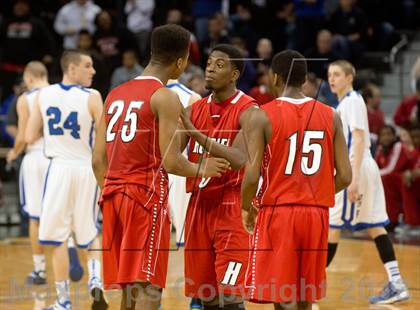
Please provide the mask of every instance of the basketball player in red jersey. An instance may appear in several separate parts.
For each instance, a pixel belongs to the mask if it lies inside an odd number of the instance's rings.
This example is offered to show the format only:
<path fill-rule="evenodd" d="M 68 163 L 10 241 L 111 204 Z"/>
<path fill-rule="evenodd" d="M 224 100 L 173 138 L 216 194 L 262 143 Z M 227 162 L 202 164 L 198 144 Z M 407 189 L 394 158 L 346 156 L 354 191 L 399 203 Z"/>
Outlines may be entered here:
<path fill-rule="evenodd" d="M 242 204 L 244 224 L 252 224 L 253 200 L 256 193 L 261 171 L 264 180 L 255 204 L 258 208 L 258 214 L 253 235 L 253 241 L 246 282 L 250 289 L 249 296 L 250 301 L 260 303 L 271 302 L 275 304 L 275 309 L 283 309 L 285 303 L 297 303 L 297 309 L 311 309 L 311 304 L 325 295 L 325 264 L 327 257 L 328 227 L 329 208 L 334 205 L 334 194 L 348 185 L 351 179 L 351 169 L 347 154 L 347 149 L 339 115 L 331 108 L 302 94 L 302 86 L 305 82 L 307 70 L 306 61 L 300 53 L 288 49 L 274 56 L 270 70 L 270 79 L 280 97 L 262 106 L 260 110 L 254 111 L 250 117 L 251 129 L 245 133 L 249 155 L 242 184 Z"/>
<path fill-rule="evenodd" d="M 103 215 L 103 245 L 104 279 L 105 288 L 123 288 L 123 296 L 120 309 L 135 309 L 136 300 L 143 309 L 158 309 L 162 290 L 165 286 L 168 258 L 170 227 L 167 203 L 168 183 L 168 173 L 186 176 L 220 177 L 229 165 L 226 160 L 217 158 L 205 159 L 200 165 L 189 161 L 181 154 L 179 140 L 174 138 L 182 106 L 176 93 L 165 87 L 168 79 L 176 79 L 183 71 L 187 64 L 190 33 L 182 27 L 174 25 L 167 25 L 153 29 L 151 41 L 151 60 L 142 75 L 112 90 L 106 99 L 104 113 L 98 128 L 98 137 L 93 156 L 93 168 L 98 182 L 102 189 L 101 203 Z"/>
<path fill-rule="evenodd" d="M 187 178 L 187 191 L 192 193 L 188 207 L 185 228 L 185 260 L 186 296 L 203 299 L 204 309 L 215 309 L 221 307 L 225 309 L 243 309 L 244 282 L 249 252 L 249 236 L 241 224 L 240 187 L 243 171 L 239 170 L 247 158 L 233 148 L 231 152 L 222 153 L 234 169 L 227 172 L 220 178 Z M 189 161 L 198 162 L 210 150 L 214 156 L 219 146 L 231 146 L 238 132 L 247 122 L 247 116 L 256 106 L 255 100 L 236 88 L 236 83 L 244 67 L 241 52 L 231 45 L 222 44 L 214 47 L 208 59 L 205 72 L 206 86 L 211 91 L 210 95 L 196 102 L 185 110 L 184 119 L 191 138 L 189 143 Z M 215 148 L 208 148 L 213 144 Z M 188 142 L 184 139 L 184 145 Z"/>

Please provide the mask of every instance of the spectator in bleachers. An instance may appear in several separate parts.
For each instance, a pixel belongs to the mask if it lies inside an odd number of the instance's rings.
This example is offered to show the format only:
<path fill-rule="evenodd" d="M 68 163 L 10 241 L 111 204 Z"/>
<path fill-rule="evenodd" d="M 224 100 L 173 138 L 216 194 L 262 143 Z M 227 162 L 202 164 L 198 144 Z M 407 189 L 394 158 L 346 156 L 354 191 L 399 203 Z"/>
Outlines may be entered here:
<path fill-rule="evenodd" d="M 327 80 L 327 72 L 329 63 L 330 63 L 341 58 L 337 52 L 333 50 L 332 45 L 332 35 L 330 31 L 324 29 L 319 31 L 317 35 L 316 46 L 309 49 L 303 54 L 308 58 L 312 58 L 307 60 L 308 71 L 316 74 L 316 76 L 324 80 Z M 323 58 L 327 60 L 315 60 L 319 58 Z"/>
<path fill-rule="evenodd" d="M 411 79 L 411 86 L 413 93 L 416 92 L 416 82 L 419 78 L 420 80 L 420 56 L 418 56 L 414 64 L 410 73 Z"/>
<path fill-rule="evenodd" d="M 215 16 L 216 13 L 222 11 L 222 0 L 196 0 L 192 2 L 192 15 L 195 21 L 195 34 L 200 45 L 207 39 L 208 32 L 210 19 Z"/>
<path fill-rule="evenodd" d="M 63 49 L 75 49 L 77 46 L 79 30 L 86 29 L 92 34 L 94 33 L 95 29 L 94 21 L 96 16 L 102 9 L 90 0 L 73 0 L 61 8 L 58 12 L 55 20 L 54 27 L 55 31 L 63 37 Z"/>
<path fill-rule="evenodd" d="M 404 223 L 407 225 L 405 229 L 409 235 L 420 236 L 420 190 L 419 192 L 420 184 L 420 125 L 416 124 L 410 128 L 410 135 L 414 145 L 414 149 L 412 153 L 412 164 L 411 168 L 403 173 L 403 181 L 404 185 L 402 188 L 402 194 L 404 209 Z"/>
<path fill-rule="evenodd" d="M 247 50 L 252 51 L 254 50 L 258 40 L 258 36 L 255 29 L 256 20 L 253 17 L 251 10 L 251 2 L 241 2 L 236 5 L 236 12 L 230 16 L 230 22 L 232 26 L 231 32 L 233 36 L 241 38 L 245 43 Z"/>
<path fill-rule="evenodd" d="M 190 43 L 189 56 L 189 61 L 196 65 L 200 65 L 201 58 L 200 49 L 197 39 L 193 33 L 191 33 Z M 166 23 L 169 24 L 173 24 L 182 25 L 180 26 L 186 27 L 186 26 L 184 22 L 184 16 L 182 12 L 180 10 L 176 9 L 170 9 L 167 14 Z"/>
<path fill-rule="evenodd" d="M 259 71 L 256 78 L 257 84 L 257 85 L 252 88 L 249 92 L 248 95 L 255 99 L 258 104 L 259 105 L 263 105 L 275 99 L 275 97 L 274 93 L 270 88 L 270 86 L 268 74 L 268 69 L 264 71 Z"/>
<path fill-rule="evenodd" d="M 99 91 L 103 97 L 105 97 L 109 88 L 110 79 L 110 75 L 108 72 L 108 63 L 104 59 L 104 58 L 95 48 L 93 42 L 93 38 L 90 32 L 83 29 L 78 33 L 78 39 L 77 48 L 82 51 L 88 54 L 92 57 L 94 67 L 96 72 L 93 78 L 92 86 L 91 87 Z"/>
<path fill-rule="evenodd" d="M 324 0 L 293 0 L 294 6 L 294 14 L 296 17 L 296 30 L 295 28 L 296 44 L 295 49 L 303 53 L 305 51 L 309 48 L 315 45 L 316 36 L 318 32 L 322 27 L 325 21 Z"/>
<path fill-rule="evenodd" d="M 407 96 L 403 98 L 403 99 L 397 108 L 394 117 L 394 122 L 399 126 L 407 128 L 415 124 L 420 122 L 420 116 L 419 118 L 420 110 L 420 77 L 416 82 L 416 91 L 415 95 Z"/>
<path fill-rule="evenodd" d="M 204 72 L 203 74 L 195 74 L 191 76 L 187 84 L 188 87 L 195 92 L 203 97 L 203 98 L 207 96 L 209 93 L 205 86 L 206 85 L 204 76 Z"/>
<path fill-rule="evenodd" d="M 241 90 L 247 94 L 253 85 L 254 87 L 256 75 L 256 70 L 253 62 L 249 58 L 249 52 L 246 47 L 246 45 L 243 39 L 239 37 L 234 37 L 231 41 L 234 46 L 240 51 L 242 56 L 244 59 L 244 68 L 242 73 L 237 82 L 237 88 Z"/>
<path fill-rule="evenodd" d="M 127 15 L 127 28 L 133 33 L 137 43 L 139 51 L 140 58 L 146 62 L 147 62 L 150 56 L 149 53 L 149 39 L 153 26 L 152 17 L 155 6 L 155 0 L 127 0 L 124 10 Z"/>
<path fill-rule="evenodd" d="M 123 53 L 122 58 L 122 66 L 118 68 L 113 72 L 111 80 L 111 89 L 140 75 L 145 69 L 141 66 L 139 64 L 136 52 L 132 50 L 128 50 Z"/>
<path fill-rule="evenodd" d="M 305 96 L 313 98 L 320 101 L 320 102 L 324 102 L 321 100 L 319 92 L 321 84 L 322 81 L 313 73 L 312 74 L 311 72 L 307 74 L 306 81 L 303 85 L 302 88 L 302 92 Z"/>
<path fill-rule="evenodd" d="M 6 123 L 1 122 L 1 141 L 2 146 L 12 146 L 17 133 L 18 118 L 17 113 L 17 100 L 19 96 L 27 90 L 26 86 L 21 77 L 20 77 L 15 80 L 13 87 L 13 93 L 7 97 L 5 101 L 2 102 L 1 107 L 1 114 L 6 115 Z M 4 119 L 4 117 L 1 118 Z"/>
<path fill-rule="evenodd" d="M 31 15 L 30 5 L 28 0 L 16 0 L 13 5 L 13 15 L 4 19 L 0 26 L 0 41 L 1 55 L 0 78 L 0 86 L 2 90 L 1 101 L 7 98 L 12 92 L 13 84 L 17 78 L 23 71 L 25 65 L 32 60 L 38 60 L 47 63 L 52 62 L 52 55 L 54 47 L 53 39 L 51 34 L 43 21 L 37 17 Z"/>
<path fill-rule="evenodd" d="M 389 21 L 390 14 L 388 13 L 393 11 L 388 5 L 390 1 L 378 0 L 359 0 L 358 4 L 365 13 L 367 17 L 368 21 L 367 38 L 367 43 L 369 50 L 382 51 L 386 50 L 390 50 L 392 46 L 394 38 L 394 27 Z"/>
<path fill-rule="evenodd" d="M 275 16 L 269 31 L 269 37 L 272 41 L 274 52 L 280 51 L 286 48 L 293 49 L 295 48 L 295 17 L 293 11 L 293 5 L 292 1 L 287 0 L 286 2 L 281 1 L 275 4 L 274 10 Z"/>
<path fill-rule="evenodd" d="M 372 141 L 376 143 L 379 133 L 380 129 L 385 125 L 385 121 L 384 112 L 380 109 L 381 100 L 381 96 L 380 89 L 376 85 L 372 83 L 368 83 L 362 90 L 362 96 L 367 106 L 369 129 Z"/>
<path fill-rule="evenodd" d="M 355 0 L 340 0 L 340 5 L 330 18 L 328 22 L 328 29 L 334 34 L 333 41 L 334 49 L 339 50 L 341 55 L 352 62 L 356 62 L 360 58 L 366 47 L 365 45 L 365 41 L 367 34 L 368 21 L 366 15 L 360 8 L 355 5 Z"/>
<path fill-rule="evenodd" d="M 256 50 L 257 57 L 261 59 L 261 60 L 257 62 L 257 71 L 261 73 L 267 71 L 270 67 L 273 54 L 273 48 L 271 40 L 267 38 L 260 38 L 258 42 Z"/>
<path fill-rule="evenodd" d="M 188 64 L 182 75 L 178 78 L 179 82 L 186 85 L 190 88 L 192 88 L 187 85 L 192 77 L 198 75 L 202 76 L 204 79 L 204 70 L 200 67 L 192 63 L 189 58 L 189 60 Z"/>
<path fill-rule="evenodd" d="M 389 229 L 392 231 L 398 224 L 399 215 L 403 213 L 404 207 L 402 203 L 402 173 L 411 167 L 411 154 L 409 150 L 405 145 L 398 141 L 395 128 L 389 125 L 384 125 L 379 133 L 379 145 L 376 152 L 375 159 L 380 169 L 381 178 L 384 188 L 386 202 L 387 212 L 390 222 Z"/>
<path fill-rule="evenodd" d="M 122 51 L 129 49 L 136 49 L 137 46 L 132 33 L 126 28 L 118 25 L 109 11 L 103 10 L 96 16 L 95 20 L 96 30 L 93 37 L 95 47 L 100 52 L 110 71 L 111 72 L 121 64 L 121 59 Z"/>
<path fill-rule="evenodd" d="M 200 65 L 205 66 L 206 63 L 211 50 L 218 44 L 231 43 L 226 30 L 225 25 L 220 17 L 216 14 L 210 18 L 208 22 L 208 34 L 206 38 L 201 44 L 202 52 L 202 61 Z"/>

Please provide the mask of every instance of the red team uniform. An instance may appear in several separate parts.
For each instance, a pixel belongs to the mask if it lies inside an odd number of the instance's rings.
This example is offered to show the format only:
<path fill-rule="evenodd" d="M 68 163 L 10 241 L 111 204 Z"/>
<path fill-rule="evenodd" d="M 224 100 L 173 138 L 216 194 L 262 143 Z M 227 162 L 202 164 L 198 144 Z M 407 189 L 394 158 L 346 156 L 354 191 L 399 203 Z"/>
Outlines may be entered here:
<path fill-rule="evenodd" d="M 107 128 L 106 149 L 108 161 L 108 169 L 105 179 L 101 202 L 103 217 L 103 246 L 104 280 L 105 288 L 124 287 L 127 283 L 142 282 L 149 282 L 163 288 L 166 280 L 170 231 L 169 212 L 167 203 L 168 183 L 168 176 L 162 166 L 162 161 L 159 148 L 159 124 L 151 110 L 151 96 L 159 89 L 165 86 L 156 78 L 142 76 L 121 85 L 110 92 L 105 103 L 105 117 Z"/>
<path fill-rule="evenodd" d="M 248 257 L 249 241 L 249 236 L 243 227 L 241 217 L 240 192 L 243 170 L 237 171 L 227 171 L 221 178 L 187 178 L 187 191 L 192 193 L 187 212 L 185 228 L 185 274 L 186 282 L 185 291 L 187 296 L 203 298 L 214 297 L 223 293 L 227 294 L 242 295 Z M 215 103 L 211 95 L 196 102 L 192 105 L 190 118 L 195 127 L 211 138 L 226 146 L 231 146 L 240 127 L 239 121 L 241 113 L 250 107 L 256 105 L 255 100 L 239 91 L 223 102 Z M 204 149 L 195 141 L 191 139 L 189 143 L 189 161 L 198 162 L 204 155 Z"/>
<path fill-rule="evenodd" d="M 379 167 L 385 195 L 387 212 L 390 222 L 396 224 L 398 221 L 399 214 L 408 212 L 402 211 L 410 206 L 403 204 L 403 196 L 402 194 L 404 185 L 402 181 L 402 173 L 412 167 L 412 160 L 410 152 L 407 147 L 400 142 L 396 142 L 386 154 L 382 146 L 379 146 L 376 152 L 375 159 Z"/>
<path fill-rule="evenodd" d="M 254 232 L 252 250 L 245 283 L 250 288 L 249 299 L 254 302 L 276 302 L 303 301 L 312 302 L 326 295 L 326 270 L 329 218 L 329 208 L 334 206 L 334 182 L 333 109 L 311 98 L 295 99 L 282 97 L 260 107 L 266 112 L 272 128 L 271 140 L 266 146 L 262 166 L 263 184 L 257 196 L 256 203 L 259 209 Z"/>

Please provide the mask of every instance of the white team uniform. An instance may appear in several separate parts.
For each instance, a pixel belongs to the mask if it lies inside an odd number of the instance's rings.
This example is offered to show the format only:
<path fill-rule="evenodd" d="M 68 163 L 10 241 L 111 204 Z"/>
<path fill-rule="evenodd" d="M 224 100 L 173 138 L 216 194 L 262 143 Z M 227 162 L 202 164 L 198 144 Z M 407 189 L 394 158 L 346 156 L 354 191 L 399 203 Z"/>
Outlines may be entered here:
<path fill-rule="evenodd" d="M 49 161 L 45 156 L 43 152 L 44 144 L 43 138 L 41 138 L 32 144 L 27 146 L 25 151 L 25 155 L 22 161 L 19 177 L 20 200 L 23 210 L 28 214 L 31 219 L 39 220 L 41 212 L 41 207 L 43 188 L 46 172 L 48 167 Z M 26 98 L 30 114 L 32 112 L 36 96 L 40 89 L 35 89 L 24 94 Z"/>
<path fill-rule="evenodd" d="M 170 208 L 171 217 L 176 230 L 176 242 L 178 246 L 184 244 L 184 227 L 187 208 L 191 193 L 186 193 L 186 179 L 185 177 L 169 174 L 169 195 L 168 200 Z M 189 101 L 194 92 L 182 84 L 178 82 L 166 85 L 167 87 L 174 91 L 178 94 L 180 100 L 184 107 L 184 108 L 188 106 Z M 184 151 L 184 156 L 187 157 L 187 150 Z"/>
<path fill-rule="evenodd" d="M 353 166 L 354 154 L 352 139 L 352 131 L 356 129 L 363 130 L 365 147 L 361 167 L 359 186 L 359 191 L 362 195 L 361 203 L 350 203 L 347 196 L 347 190 L 343 190 L 335 195 L 335 204 L 334 208 L 330 209 L 330 227 L 335 228 L 344 228 L 356 230 L 387 225 L 389 221 L 386 211 L 386 205 L 384 191 L 378 166 L 372 156 L 370 150 L 370 138 L 366 106 L 361 95 L 354 91 L 350 91 L 341 101 L 336 109 L 341 118 L 343 126 L 343 130 L 349 150 L 350 161 Z"/>
<path fill-rule="evenodd" d="M 40 92 L 39 100 L 43 123 L 43 130 L 45 145 L 44 151 L 50 162 L 45 181 L 39 235 L 40 244 L 59 244 L 67 240 L 71 233 L 74 232 L 78 247 L 87 247 L 96 236 L 98 231 L 97 226 L 98 208 L 97 204 L 98 194 L 98 187 L 91 166 L 92 147 L 94 130 L 94 121 L 88 109 L 88 100 L 91 90 L 74 85 L 64 85 L 60 83 L 43 88 Z"/>

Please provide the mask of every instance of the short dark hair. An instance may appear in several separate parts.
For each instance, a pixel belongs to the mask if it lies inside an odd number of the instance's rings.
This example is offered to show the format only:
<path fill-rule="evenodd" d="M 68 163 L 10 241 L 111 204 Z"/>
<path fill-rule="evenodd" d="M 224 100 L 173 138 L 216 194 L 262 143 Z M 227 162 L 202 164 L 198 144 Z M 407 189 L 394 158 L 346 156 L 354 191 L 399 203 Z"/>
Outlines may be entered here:
<path fill-rule="evenodd" d="M 396 135 L 397 137 L 397 133 L 395 127 L 389 124 L 385 124 L 380 130 L 379 132 L 380 134 L 383 130 L 387 129 L 390 129 L 395 137 Z"/>
<path fill-rule="evenodd" d="M 70 64 L 74 64 L 78 65 L 79 64 L 81 60 L 81 56 L 87 56 L 91 57 L 89 54 L 82 51 L 74 50 L 68 50 L 64 51 L 61 57 L 60 62 L 61 68 L 63 73 L 66 73 Z"/>
<path fill-rule="evenodd" d="M 237 69 L 241 75 L 244 69 L 244 63 L 243 56 L 240 51 L 239 49 L 232 45 L 228 44 L 220 44 L 215 46 L 212 50 L 210 54 L 215 51 L 219 51 L 224 53 L 228 55 L 229 56 L 229 60 L 232 66 L 236 69 Z"/>
<path fill-rule="evenodd" d="M 298 52 L 294 50 L 286 50 L 276 54 L 272 60 L 271 67 L 272 71 L 280 77 L 285 84 L 286 82 L 289 86 L 300 87 L 305 83 L 306 79 L 307 69 L 307 65 L 306 60 L 304 56 Z"/>
<path fill-rule="evenodd" d="M 168 24 L 155 28 L 152 33 L 151 38 L 151 60 L 161 63 L 166 65 L 174 62 L 178 59 L 184 57 L 187 53 L 189 48 L 190 42 L 190 32 L 181 26 L 173 24 Z"/>

